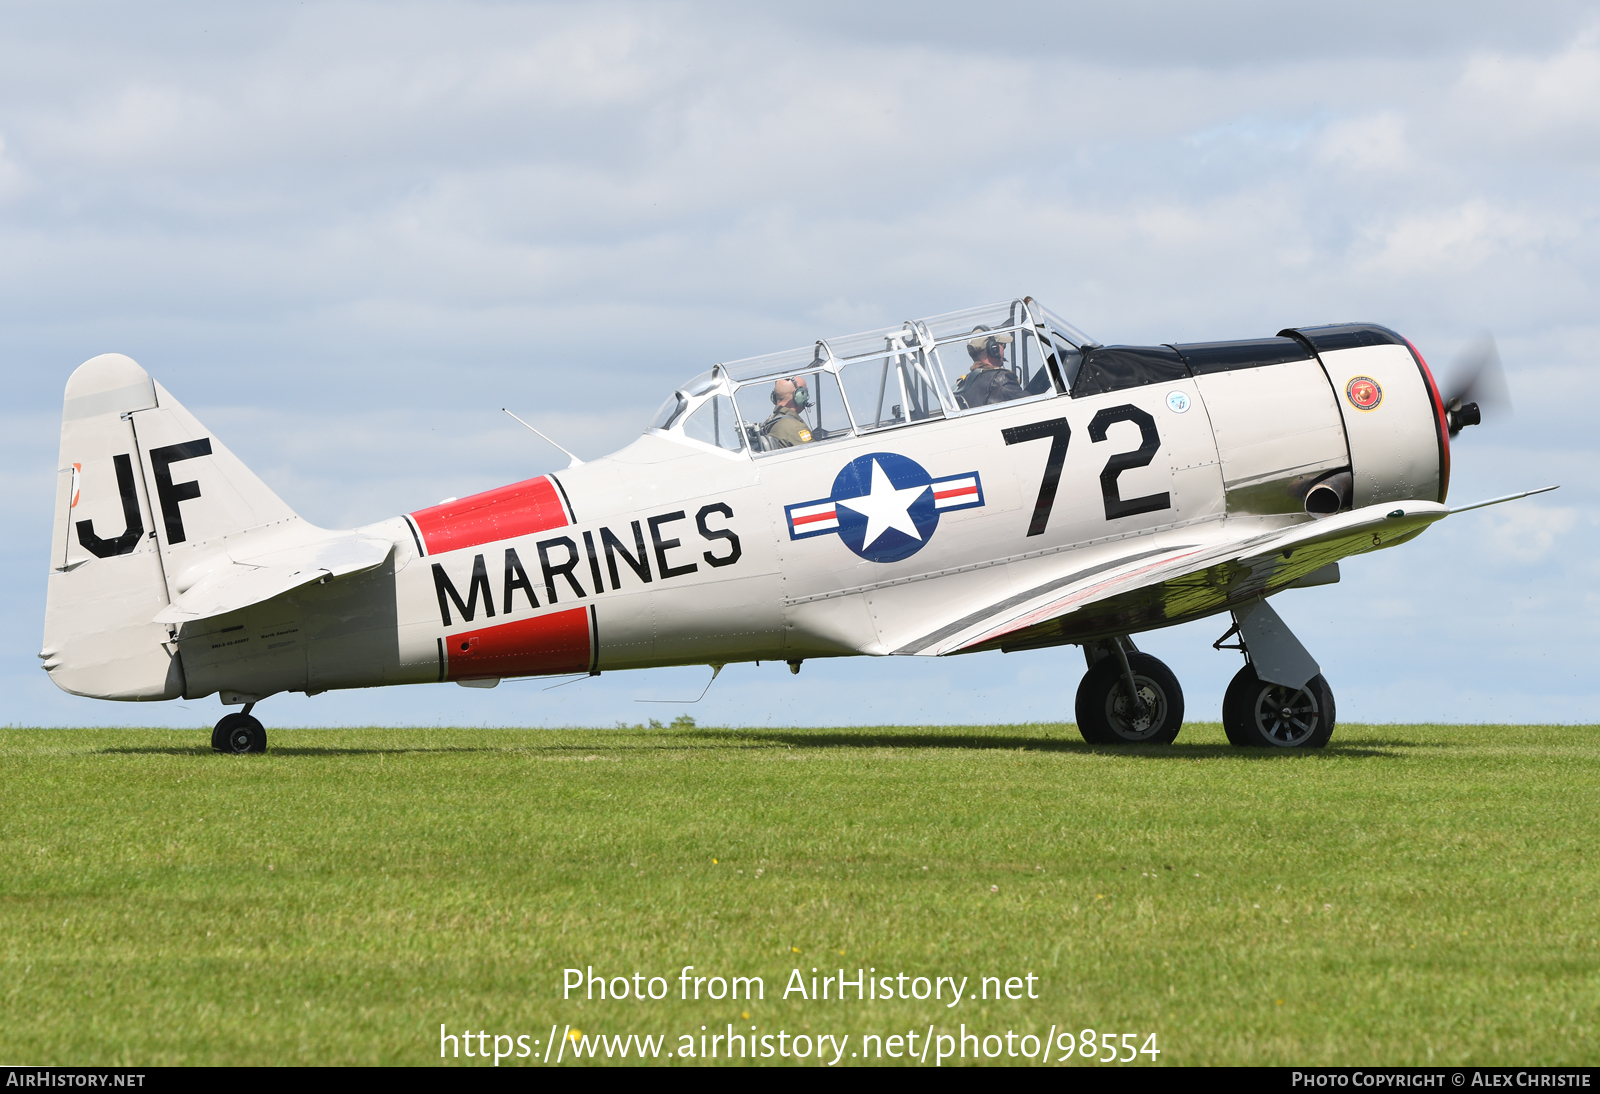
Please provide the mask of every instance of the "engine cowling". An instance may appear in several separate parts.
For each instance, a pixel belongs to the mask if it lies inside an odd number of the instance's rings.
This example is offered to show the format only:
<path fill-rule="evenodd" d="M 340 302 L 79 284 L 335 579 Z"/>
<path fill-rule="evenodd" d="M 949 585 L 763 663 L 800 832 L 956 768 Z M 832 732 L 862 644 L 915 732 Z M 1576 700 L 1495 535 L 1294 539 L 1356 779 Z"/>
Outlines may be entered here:
<path fill-rule="evenodd" d="M 1356 507 L 1410 499 L 1446 501 L 1449 476 L 1449 423 L 1436 383 L 1424 359 L 1406 339 L 1386 327 L 1370 324 L 1344 324 L 1286 330 L 1281 334 L 1303 341 L 1317 356 L 1335 392 L 1349 448 L 1352 477 L 1350 504 Z"/>

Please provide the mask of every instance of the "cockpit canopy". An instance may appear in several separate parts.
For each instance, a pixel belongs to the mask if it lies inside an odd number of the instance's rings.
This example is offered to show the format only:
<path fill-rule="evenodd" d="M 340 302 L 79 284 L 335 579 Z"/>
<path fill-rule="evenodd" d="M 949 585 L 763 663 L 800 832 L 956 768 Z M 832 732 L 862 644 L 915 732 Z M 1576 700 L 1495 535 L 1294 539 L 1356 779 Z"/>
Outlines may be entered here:
<path fill-rule="evenodd" d="M 1028 297 L 903 323 L 899 326 L 818 341 L 809 347 L 719 364 L 680 387 L 660 408 L 647 430 L 734 453 L 765 454 L 800 443 L 819 443 L 983 410 L 978 391 L 997 387 L 995 376 L 973 385 L 979 371 L 1004 371 L 1005 401 L 1046 398 L 1072 390 L 1085 349 L 1096 343 Z"/>

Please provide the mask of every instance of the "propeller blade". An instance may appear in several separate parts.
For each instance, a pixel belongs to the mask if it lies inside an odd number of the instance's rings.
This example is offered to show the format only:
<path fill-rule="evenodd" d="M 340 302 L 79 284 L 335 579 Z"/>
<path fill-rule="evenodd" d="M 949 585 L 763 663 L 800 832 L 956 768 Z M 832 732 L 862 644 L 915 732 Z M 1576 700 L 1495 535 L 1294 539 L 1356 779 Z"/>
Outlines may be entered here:
<path fill-rule="evenodd" d="M 1510 417 L 1512 407 L 1503 367 L 1493 335 L 1485 333 L 1458 356 L 1442 393 L 1449 425 L 1449 433 L 1453 437 L 1467 426 L 1481 423 L 1484 410 L 1492 417 Z"/>

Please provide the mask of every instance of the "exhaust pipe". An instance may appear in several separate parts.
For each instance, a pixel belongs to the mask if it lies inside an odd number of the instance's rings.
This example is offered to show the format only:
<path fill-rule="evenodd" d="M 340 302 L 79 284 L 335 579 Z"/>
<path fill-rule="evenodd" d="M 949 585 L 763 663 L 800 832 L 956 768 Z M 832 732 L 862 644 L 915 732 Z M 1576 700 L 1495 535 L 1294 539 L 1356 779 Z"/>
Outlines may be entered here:
<path fill-rule="evenodd" d="M 1307 513 L 1316 516 L 1330 515 L 1338 512 L 1345 507 L 1351 496 L 1353 484 L 1352 472 L 1342 471 L 1329 476 L 1317 482 L 1307 493 L 1304 500 L 1304 506 Z"/>

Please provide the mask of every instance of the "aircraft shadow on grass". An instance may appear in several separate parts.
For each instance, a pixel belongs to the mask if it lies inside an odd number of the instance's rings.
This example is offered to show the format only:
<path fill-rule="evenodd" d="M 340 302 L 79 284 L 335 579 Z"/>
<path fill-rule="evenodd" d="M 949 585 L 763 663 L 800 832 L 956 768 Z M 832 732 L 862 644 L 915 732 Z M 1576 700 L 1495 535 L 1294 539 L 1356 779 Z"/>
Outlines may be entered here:
<path fill-rule="evenodd" d="M 1313 752 L 1261 749 L 1244 752 L 1228 744 L 1185 745 L 1181 744 L 1145 746 L 1133 745 L 1100 746 L 1073 739 L 1026 736 L 902 732 L 894 733 L 803 732 L 783 731 L 738 732 L 726 734 L 713 733 L 693 734 L 707 739 L 758 742 L 805 749 L 866 749 L 877 748 L 985 750 L 1095 754 L 1157 760 L 1191 760 L 1200 758 L 1277 759 L 1301 755 L 1394 757 L 1399 754 L 1388 749 L 1407 746 L 1408 742 L 1379 742 L 1375 746 L 1331 745 Z"/>
<path fill-rule="evenodd" d="M 906 749 L 1047 752 L 1176 761 L 1201 759 L 1282 760 L 1298 756 L 1398 758 L 1408 750 L 1458 747 L 1450 742 L 1422 742 L 1394 739 L 1330 745 L 1314 751 L 1264 749 L 1243 751 L 1226 744 L 1117 745 L 1101 746 L 1066 737 L 940 733 L 907 731 L 866 733 L 781 730 L 760 731 L 708 729 L 670 734 L 686 743 L 615 743 L 467 745 L 272 746 L 272 755 L 305 757 L 516 752 L 527 753 L 587 755 L 697 751 L 709 751 L 715 747 L 756 750 L 778 747 L 793 749 Z M 207 744 L 187 746 L 155 745 L 111 747 L 97 750 L 100 755 L 142 755 L 209 756 L 217 755 Z"/>
<path fill-rule="evenodd" d="M 299 747 L 274 744 L 270 749 L 271 755 L 284 756 L 317 757 L 378 755 L 473 753 L 565 753 L 593 755 L 622 751 L 682 751 L 682 748 L 632 746 L 623 748 L 567 745 L 535 745 L 475 746 L 443 745 L 431 746 Z M 163 755 L 209 757 L 217 755 L 216 751 L 207 744 L 190 746 L 128 746 L 99 749 L 95 755 Z"/>

